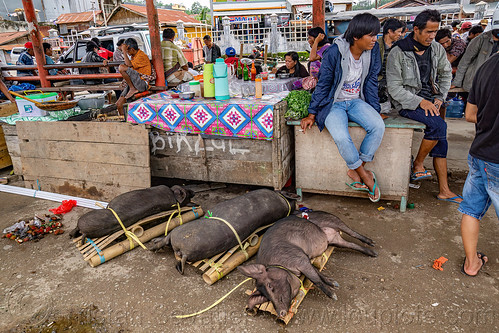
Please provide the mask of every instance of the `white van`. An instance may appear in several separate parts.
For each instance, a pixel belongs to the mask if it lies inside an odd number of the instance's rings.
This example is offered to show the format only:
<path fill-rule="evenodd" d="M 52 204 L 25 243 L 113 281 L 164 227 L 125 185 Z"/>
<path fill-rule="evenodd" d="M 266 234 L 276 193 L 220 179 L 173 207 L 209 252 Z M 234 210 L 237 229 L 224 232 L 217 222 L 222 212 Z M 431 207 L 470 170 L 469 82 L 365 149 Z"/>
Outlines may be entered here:
<path fill-rule="evenodd" d="M 11 65 L 15 65 L 21 53 L 24 52 L 25 48 L 23 47 L 15 47 L 11 50 L 10 55 L 10 62 L 7 64 Z"/>

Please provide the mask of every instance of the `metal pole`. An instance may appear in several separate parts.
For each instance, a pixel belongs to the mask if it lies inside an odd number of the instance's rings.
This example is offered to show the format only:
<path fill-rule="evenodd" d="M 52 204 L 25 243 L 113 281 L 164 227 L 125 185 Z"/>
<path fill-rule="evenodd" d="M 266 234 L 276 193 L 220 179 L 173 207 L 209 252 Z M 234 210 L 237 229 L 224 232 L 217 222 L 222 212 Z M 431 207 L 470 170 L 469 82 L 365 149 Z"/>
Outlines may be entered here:
<path fill-rule="evenodd" d="M 325 27 L 325 1 L 323 0 L 313 0 L 313 14 L 312 23 L 313 27 L 321 27 L 323 30 Z"/>
<path fill-rule="evenodd" d="M 151 52 L 153 65 L 157 75 L 156 82 L 156 86 L 165 86 L 164 66 L 163 64 L 161 48 L 161 42 L 159 25 L 158 14 L 154 4 L 154 0 L 146 0 L 146 10 L 148 18 L 148 23 L 150 36 L 151 48 Z"/>
<path fill-rule="evenodd" d="M 32 0 L 22 0 L 24 10 L 25 14 L 25 18 L 28 24 L 28 29 L 33 46 L 34 51 L 41 84 L 42 87 L 50 87 L 50 83 L 47 79 L 48 72 L 42 67 L 45 65 L 45 57 L 42 45 L 42 38 L 39 29 L 36 14 Z"/>

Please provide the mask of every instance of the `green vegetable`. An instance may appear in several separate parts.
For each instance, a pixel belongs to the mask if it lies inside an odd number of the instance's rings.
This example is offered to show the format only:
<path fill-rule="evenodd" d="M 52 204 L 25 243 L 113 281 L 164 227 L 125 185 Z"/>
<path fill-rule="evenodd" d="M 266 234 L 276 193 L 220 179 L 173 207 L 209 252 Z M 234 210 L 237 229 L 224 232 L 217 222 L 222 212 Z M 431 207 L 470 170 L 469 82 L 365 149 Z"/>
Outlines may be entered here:
<path fill-rule="evenodd" d="M 308 115 L 308 108 L 311 101 L 311 93 L 307 91 L 303 90 L 295 90 L 290 92 L 284 100 L 287 101 L 288 108 L 285 114 L 284 113 L 285 118 L 296 120 L 302 119 Z"/>

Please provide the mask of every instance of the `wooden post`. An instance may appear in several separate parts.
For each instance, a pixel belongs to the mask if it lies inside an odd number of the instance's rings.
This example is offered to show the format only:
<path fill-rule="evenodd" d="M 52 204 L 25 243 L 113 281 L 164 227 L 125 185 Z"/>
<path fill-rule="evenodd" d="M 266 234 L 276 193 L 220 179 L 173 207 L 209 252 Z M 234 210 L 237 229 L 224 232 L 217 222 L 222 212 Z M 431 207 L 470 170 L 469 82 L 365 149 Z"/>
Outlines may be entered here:
<path fill-rule="evenodd" d="M 165 86 L 164 66 L 163 64 L 161 48 L 161 42 L 159 25 L 158 14 L 154 4 L 154 0 L 146 0 L 146 8 L 148 19 L 148 23 L 150 35 L 151 48 L 152 62 L 157 75 L 156 82 L 156 86 Z"/>
<path fill-rule="evenodd" d="M 313 27 L 320 27 L 325 30 L 325 1 L 323 0 L 313 0 L 313 21 L 312 23 Z"/>
<path fill-rule="evenodd" d="M 42 38 L 39 29 L 33 2 L 32 0 L 22 0 L 25 16 L 25 18 L 28 24 L 28 29 L 33 46 L 35 57 L 37 64 L 40 81 L 42 87 L 50 87 L 50 83 L 47 79 L 48 72 L 42 67 L 45 65 L 45 56 L 42 44 Z"/>

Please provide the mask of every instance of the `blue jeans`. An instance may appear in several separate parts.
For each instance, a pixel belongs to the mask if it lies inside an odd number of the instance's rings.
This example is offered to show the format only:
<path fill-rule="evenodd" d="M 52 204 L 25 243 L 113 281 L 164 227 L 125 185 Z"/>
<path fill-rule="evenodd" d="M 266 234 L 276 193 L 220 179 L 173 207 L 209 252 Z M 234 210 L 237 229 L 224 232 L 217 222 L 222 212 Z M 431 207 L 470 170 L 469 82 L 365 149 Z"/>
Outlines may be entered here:
<path fill-rule="evenodd" d="M 439 116 L 432 116 L 430 115 L 426 116 L 425 111 L 419 107 L 415 110 L 402 109 L 399 113 L 402 116 L 422 123 L 426 125 L 424 133 L 424 139 L 428 140 L 437 141 L 437 143 L 434 148 L 430 151 L 429 155 L 432 157 L 437 157 L 446 158 L 448 149 L 447 134 L 447 125 L 444 119 Z"/>
<path fill-rule="evenodd" d="M 499 219 L 499 164 L 484 161 L 469 155 L 468 157 L 469 172 L 463 189 L 463 201 L 461 202 L 458 211 L 469 216 L 481 220 L 492 203 L 494 205 L 498 219 Z"/>
<path fill-rule="evenodd" d="M 378 112 L 371 106 L 361 99 L 355 99 L 334 103 L 328 115 L 325 120 L 325 126 L 333 138 L 338 148 L 340 154 L 345 161 L 349 169 L 356 169 L 361 166 L 363 162 L 369 162 L 373 160 L 374 155 L 382 140 L 385 129 L 384 123 Z M 348 129 L 348 121 L 355 122 L 365 129 L 367 133 L 360 147 L 360 152 L 358 151 L 353 142 Z"/>

